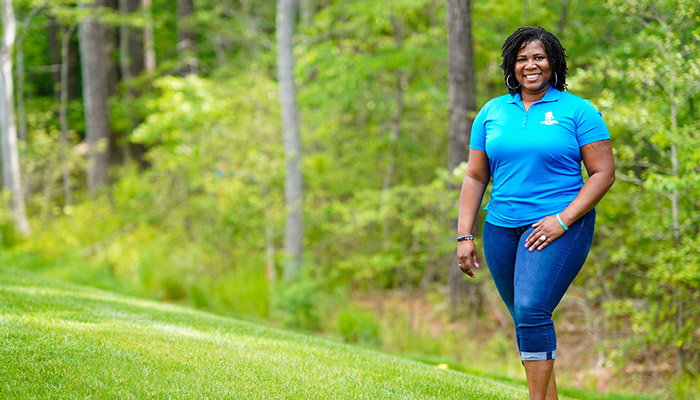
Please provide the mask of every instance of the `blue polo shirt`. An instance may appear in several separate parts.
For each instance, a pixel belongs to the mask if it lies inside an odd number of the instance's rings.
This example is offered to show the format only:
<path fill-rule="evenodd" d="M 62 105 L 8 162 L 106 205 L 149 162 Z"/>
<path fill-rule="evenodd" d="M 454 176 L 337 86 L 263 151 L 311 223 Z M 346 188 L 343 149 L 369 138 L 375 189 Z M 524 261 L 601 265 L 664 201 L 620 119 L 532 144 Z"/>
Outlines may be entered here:
<path fill-rule="evenodd" d="M 480 110 L 473 123 L 470 142 L 471 149 L 485 151 L 488 157 L 493 184 L 490 201 L 485 209 L 489 211 L 485 221 L 498 226 L 507 227 L 520 227 L 534 223 L 546 216 L 556 214 L 564 210 L 576 196 L 583 185 L 580 147 L 596 141 L 610 139 L 608 129 L 600 114 L 589 101 L 569 93 L 550 87 L 544 97 L 525 111 L 520 94 L 502 96 L 491 100 Z"/>

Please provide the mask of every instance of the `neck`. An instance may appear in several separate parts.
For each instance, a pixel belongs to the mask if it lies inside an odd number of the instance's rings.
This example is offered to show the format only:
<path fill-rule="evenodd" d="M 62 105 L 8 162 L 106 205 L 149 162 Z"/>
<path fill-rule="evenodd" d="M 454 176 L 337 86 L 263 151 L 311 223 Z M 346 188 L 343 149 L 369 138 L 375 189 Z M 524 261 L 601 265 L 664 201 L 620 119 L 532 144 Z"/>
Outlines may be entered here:
<path fill-rule="evenodd" d="M 521 99 L 523 103 L 532 103 L 536 102 L 540 100 L 544 97 L 551 85 L 549 84 L 537 91 L 531 91 L 521 90 Z"/>

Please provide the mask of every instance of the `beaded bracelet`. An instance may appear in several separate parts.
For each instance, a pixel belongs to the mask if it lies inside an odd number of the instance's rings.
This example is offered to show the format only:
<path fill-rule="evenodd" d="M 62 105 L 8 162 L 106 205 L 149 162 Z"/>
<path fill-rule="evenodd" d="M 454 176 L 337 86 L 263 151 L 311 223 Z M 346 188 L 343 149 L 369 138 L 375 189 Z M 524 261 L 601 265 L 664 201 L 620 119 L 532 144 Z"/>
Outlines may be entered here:
<path fill-rule="evenodd" d="M 463 236 L 457 237 L 457 242 L 460 242 L 466 240 L 473 240 L 473 235 L 465 235 Z"/>

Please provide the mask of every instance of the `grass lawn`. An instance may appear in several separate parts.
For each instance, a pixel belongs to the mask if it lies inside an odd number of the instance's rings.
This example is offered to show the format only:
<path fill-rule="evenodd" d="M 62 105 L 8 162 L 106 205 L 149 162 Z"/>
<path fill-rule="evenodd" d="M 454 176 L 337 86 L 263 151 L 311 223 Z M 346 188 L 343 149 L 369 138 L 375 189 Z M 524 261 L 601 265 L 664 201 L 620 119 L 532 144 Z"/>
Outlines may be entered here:
<path fill-rule="evenodd" d="M 518 385 L 511 385 L 453 370 L 441 370 L 432 365 L 308 335 L 292 332 L 167 304 L 132 298 L 94 289 L 47 280 L 27 273 L 0 268 L 0 398 L 118 398 L 130 399 L 157 398 L 314 399 L 527 399 L 526 389 Z"/>

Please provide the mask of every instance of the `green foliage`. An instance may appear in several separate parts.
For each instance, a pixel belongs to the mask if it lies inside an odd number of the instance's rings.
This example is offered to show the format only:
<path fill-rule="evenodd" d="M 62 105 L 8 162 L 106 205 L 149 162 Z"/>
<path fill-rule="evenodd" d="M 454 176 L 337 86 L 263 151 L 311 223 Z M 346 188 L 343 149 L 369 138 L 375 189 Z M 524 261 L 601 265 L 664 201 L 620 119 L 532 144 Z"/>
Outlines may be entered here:
<path fill-rule="evenodd" d="M 698 375 L 696 363 L 700 340 L 694 327 L 700 316 L 698 289 L 700 285 L 700 235 L 697 228 L 700 172 L 696 161 L 700 155 L 699 125 L 694 110 L 700 89 L 697 83 L 700 77 L 697 61 L 700 54 L 700 25 L 697 2 L 677 1 L 609 1 L 609 10 L 621 22 L 618 26 L 620 38 L 610 55 L 599 59 L 595 68 L 577 76 L 589 82 L 603 77 L 609 88 L 620 86 L 619 90 L 606 89 L 598 99 L 614 137 L 619 182 L 604 202 L 603 221 L 615 229 L 599 237 L 610 256 L 599 260 L 598 274 L 607 277 L 606 289 L 610 311 L 631 320 L 631 346 L 622 346 L 626 351 L 617 354 L 622 361 L 641 356 L 639 347 L 661 349 L 687 358 L 684 367 L 693 377 Z M 616 293 L 629 301 L 612 299 L 609 293 Z"/>
<path fill-rule="evenodd" d="M 241 79 L 223 87 L 193 76 L 186 79 L 166 78 L 155 83 L 161 92 L 148 102 L 148 118 L 134 134 L 133 139 L 150 146 L 146 157 L 152 166 L 144 172 L 129 164 L 115 172 L 117 179 L 106 197 L 53 211 L 52 197 L 36 196 L 38 209 L 47 207 L 50 212 L 44 216 L 45 226 L 16 250 L 51 260 L 85 259 L 92 269 L 106 271 L 115 278 L 127 282 L 138 292 L 178 301 L 188 301 L 222 311 L 266 317 L 268 311 L 264 251 L 267 241 L 277 241 L 276 236 L 266 237 L 265 230 L 279 231 L 279 205 L 281 193 L 277 190 L 281 177 L 278 160 L 279 146 L 269 136 L 274 134 L 274 122 L 263 116 L 276 115 L 276 110 L 267 101 L 275 86 L 257 84 L 259 98 L 248 92 L 246 97 L 226 96 L 248 84 Z M 48 173 L 43 184 L 56 189 L 62 186 L 56 151 L 57 133 L 49 134 L 36 130 L 28 156 L 37 163 L 27 163 L 31 169 Z M 75 281 L 90 275 L 77 270 L 73 272 Z M 254 142 L 261 143 L 257 148 L 247 147 Z"/>
<path fill-rule="evenodd" d="M 379 344 L 380 325 L 373 313 L 352 307 L 347 307 L 338 311 L 337 320 L 337 332 L 345 342 L 354 343 Z"/>
<path fill-rule="evenodd" d="M 274 286 L 272 292 L 272 299 L 271 306 L 273 310 L 273 317 L 287 327 L 308 330 L 318 330 L 322 327 L 324 318 L 328 311 L 327 305 L 328 295 L 320 290 L 319 282 L 308 279 L 303 279 L 294 281 L 282 283 Z"/>

